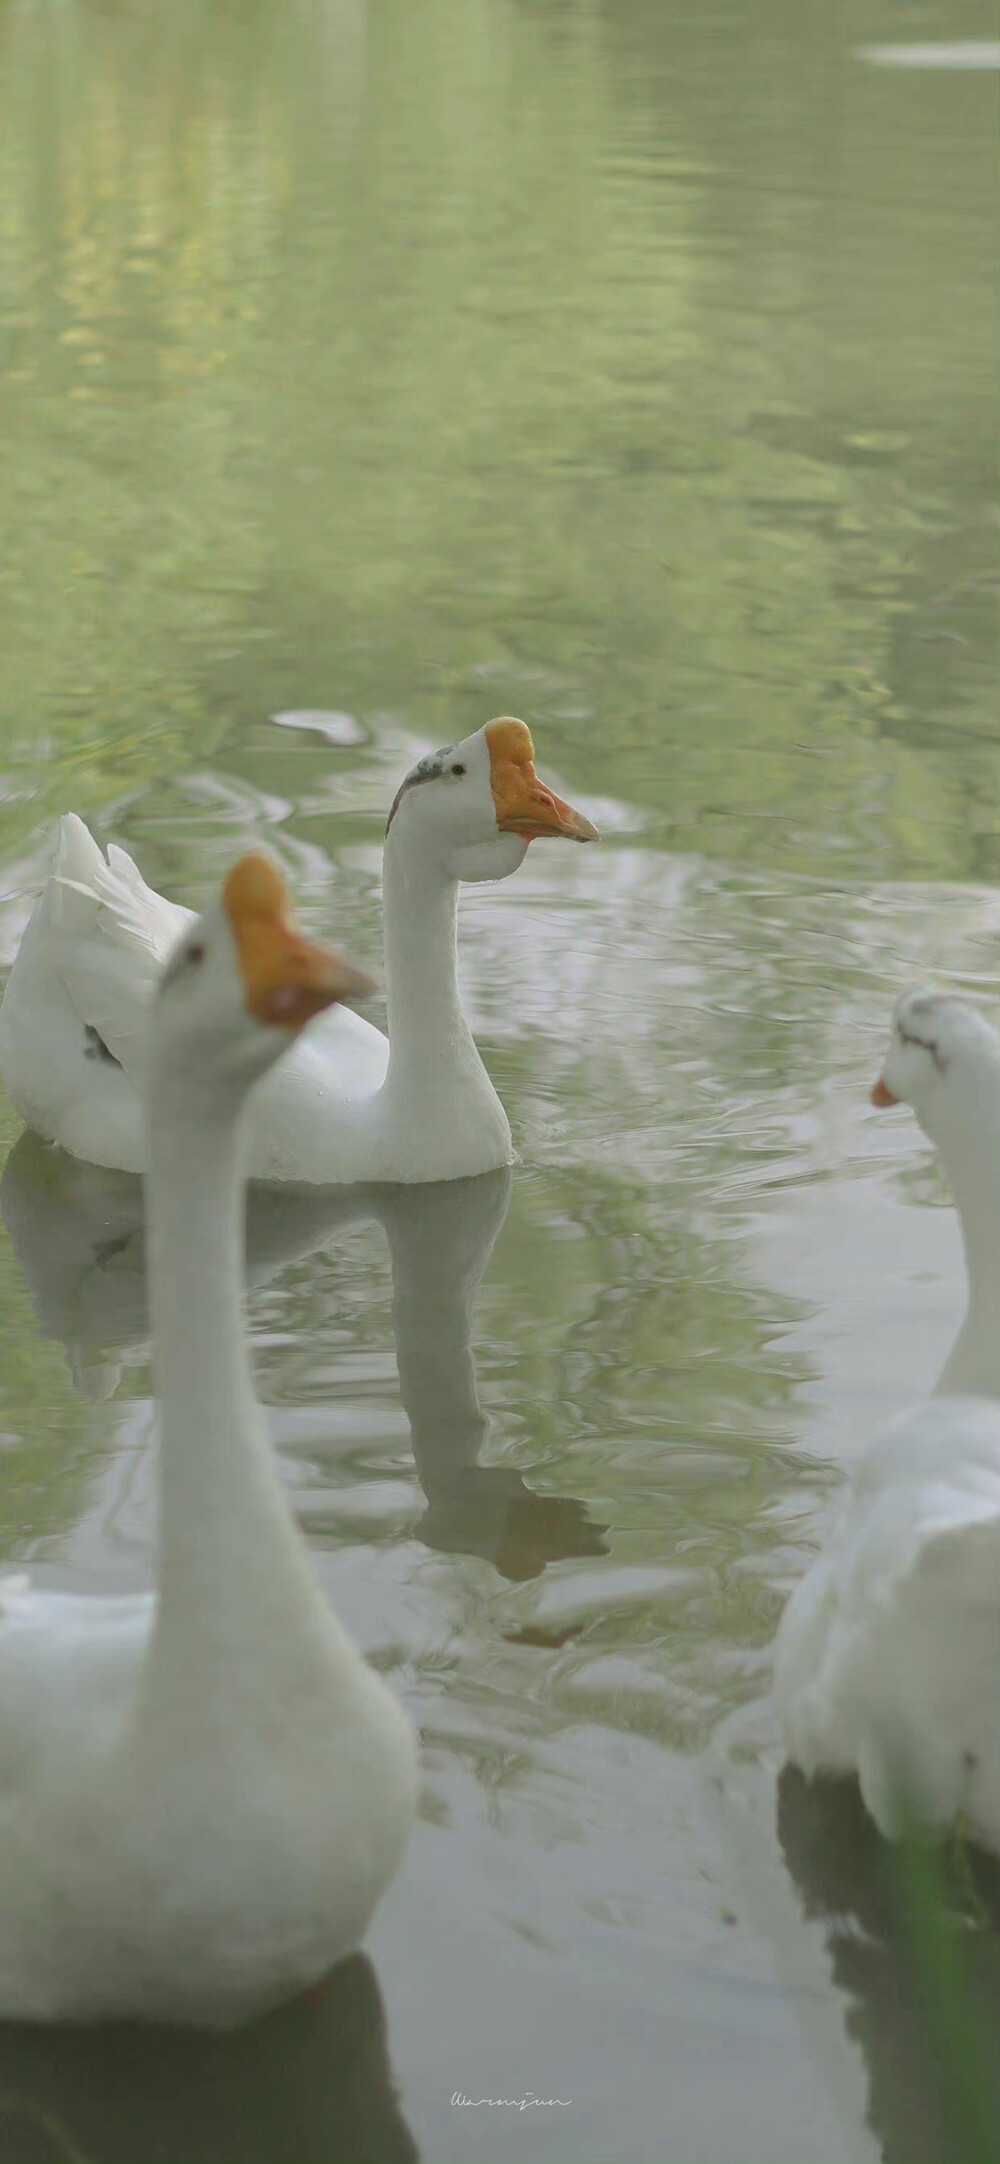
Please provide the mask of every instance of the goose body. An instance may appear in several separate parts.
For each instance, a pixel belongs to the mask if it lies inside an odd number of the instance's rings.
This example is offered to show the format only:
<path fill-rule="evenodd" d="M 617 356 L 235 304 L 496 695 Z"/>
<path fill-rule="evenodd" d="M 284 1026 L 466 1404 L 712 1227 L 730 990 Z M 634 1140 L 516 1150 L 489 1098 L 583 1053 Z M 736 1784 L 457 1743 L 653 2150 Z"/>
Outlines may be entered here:
<path fill-rule="evenodd" d="M 0 1607 L 0 1839 L 0 2014 L 22 2020 L 149 2020 L 204 2027 L 236 2027 L 316 1981 L 359 1945 L 383 1887 L 397 1868 L 413 1811 L 412 1745 L 401 1710 L 370 1671 L 353 1694 L 336 1695 L 325 1678 L 268 1660 L 236 1703 L 229 1732 L 213 1729 L 204 1711 L 195 1726 L 167 1727 L 158 1743 L 133 1734 L 139 1677 L 149 1661 L 156 1613 L 152 1600 L 77 1598 L 7 1582 Z M 346 1643 L 332 1633 L 315 1667 L 341 1665 Z M 278 1690 L 286 1693 L 278 1720 L 268 1706 Z"/>
<path fill-rule="evenodd" d="M 918 993 L 900 1001 L 883 1077 L 873 1093 L 876 1104 L 909 1103 L 941 1153 L 959 1205 L 969 1276 L 968 1313 L 932 1397 L 903 1411 L 874 1437 L 856 1468 L 823 1552 L 791 1597 L 775 1646 L 775 1694 L 790 1757 L 807 1773 L 857 1773 L 864 1802 L 882 1833 L 893 1838 L 916 1824 L 941 1835 L 958 1822 L 984 1844 L 1000 1852 L 1000 1050 L 984 1020 L 950 998 Z"/>
<path fill-rule="evenodd" d="M 589 840 L 597 831 L 537 780 L 530 734 L 522 722 L 507 718 L 420 762 L 405 780 L 390 814 L 384 861 L 384 913 L 389 1037 L 350 1010 L 332 1008 L 259 1085 L 249 1112 L 246 1164 L 252 1178 L 320 1183 L 440 1180 L 478 1173 L 511 1162 L 510 1126 L 463 1016 L 457 981 L 457 903 L 459 883 L 506 877 L 520 866 L 530 839 L 547 835 Z M 0 1075 L 26 1124 L 88 1163 L 136 1172 L 146 1163 L 142 1095 L 149 1055 L 152 999 L 167 957 L 192 920 L 191 913 L 149 889 L 128 853 L 112 844 L 105 858 L 81 820 L 70 814 L 62 822 L 53 873 L 27 925 L 0 1011 Z"/>
<path fill-rule="evenodd" d="M 47 1591 L 21 1579 L 0 1581 L 0 2014 L 28 2020 L 140 2019 L 226 2027 L 250 2018 L 317 1979 L 356 1946 L 403 1850 L 415 1806 L 415 1751 L 408 1722 L 390 1690 L 367 1665 L 323 1599 L 283 1494 L 252 1385 L 240 1313 L 242 1237 L 240 1115 L 244 1099 L 303 1022 L 349 985 L 349 974 L 290 933 L 280 913 L 280 880 L 266 859 L 247 858 L 229 879 L 225 899 L 196 924 L 166 969 L 151 1017 L 148 1198 L 154 1356 L 161 1411 L 159 1552 L 154 1594 L 104 1600 Z"/>

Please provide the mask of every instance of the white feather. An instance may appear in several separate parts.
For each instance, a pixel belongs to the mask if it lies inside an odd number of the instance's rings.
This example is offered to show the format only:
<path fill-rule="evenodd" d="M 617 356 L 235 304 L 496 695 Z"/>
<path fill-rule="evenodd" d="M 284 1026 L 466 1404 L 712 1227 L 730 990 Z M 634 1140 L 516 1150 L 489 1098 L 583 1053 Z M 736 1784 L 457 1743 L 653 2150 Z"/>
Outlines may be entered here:
<path fill-rule="evenodd" d="M 775 1643 L 775 1693 L 790 1755 L 806 1772 L 857 1773 L 866 1805 L 884 1834 L 897 1835 L 915 1821 L 941 1833 L 959 1817 L 980 1840 L 1000 1851 L 1000 1371 L 996 1362 L 1000 1273 L 1000 1047 L 985 1019 L 955 999 L 917 991 L 900 999 L 876 1104 L 909 1103 L 941 1152 L 959 1208 L 969 1279 L 968 1312 L 931 1399 L 902 1413 L 875 1437 L 858 1463 L 823 1553 L 789 1600 Z"/>
<path fill-rule="evenodd" d="M 310 1984 L 354 1948 L 400 1858 L 414 1809 L 416 1771 L 412 1735 L 398 1703 L 339 1626 L 316 1583 L 278 1477 L 252 1381 L 239 1319 L 240 1176 L 232 1061 L 247 1093 L 284 1044 L 249 1013 L 236 948 L 217 910 L 201 921 L 207 966 L 156 999 L 147 1066 L 151 1161 L 146 1181 L 155 1358 L 161 1417 L 156 1592 L 114 1600 L 45 1590 L 16 1575 L 0 1579 L 0 2016 L 29 2020 L 151 2019 L 231 2027 Z M 121 867 L 99 877 L 71 831 L 49 913 L 113 910 L 109 945 L 138 938 L 128 912 L 135 906 L 151 939 L 159 936 L 137 890 L 120 912 Z"/>
<path fill-rule="evenodd" d="M 334 1183 L 368 1180 L 419 1181 L 475 1174 L 511 1161 L 510 1127 L 469 1034 L 458 1003 L 454 925 L 456 879 L 437 865 L 425 790 L 419 815 L 394 822 L 393 846 L 402 868 L 395 899 L 386 901 L 387 962 L 397 953 L 394 1087 L 387 1089 L 389 1046 L 386 1036 L 348 1008 L 338 1007 L 320 1020 L 257 1091 L 248 1122 L 248 1168 L 258 1178 Z M 28 923 L 0 1008 L 0 1073 L 26 1124 L 84 1161 L 137 1173 L 145 1166 L 145 1138 L 139 1100 L 148 1045 L 151 996 L 170 951 L 191 921 L 191 913 L 151 890 L 126 851 L 111 844 L 105 857 L 78 816 L 61 821 L 53 873 Z M 496 832 L 483 731 L 466 746 L 473 831 L 485 805 Z M 504 871 L 513 868 L 525 846 L 504 840 Z M 459 801 L 443 792 L 445 810 Z"/>
<path fill-rule="evenodd" d="M 942 1832 L 961 1814 L 978 1838 L 1000 1850 L 1000 1407 L 980 1399 L 937 1399 L 897 1416 L 863 1459 L 833 1528 L 828 1548 L 794 1593 L 782 1620 L 775 1653 L 775 1693 L 790 1756 L 808 1773 L 858 1771 L 865 1802 L 883 1833 L 898 1834 L 912 1818 Z"/>

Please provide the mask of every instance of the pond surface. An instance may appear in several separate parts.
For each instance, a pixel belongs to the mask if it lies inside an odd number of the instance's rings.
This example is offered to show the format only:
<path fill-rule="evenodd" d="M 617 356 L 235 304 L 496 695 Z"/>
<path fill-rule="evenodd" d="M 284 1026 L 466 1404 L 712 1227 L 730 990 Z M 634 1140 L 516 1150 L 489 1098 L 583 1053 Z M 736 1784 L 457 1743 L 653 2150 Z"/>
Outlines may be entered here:
<path fill-rule="evenodd" d="M 958 2164 L 898 1935 L 868 1899 L 861 1854 L 785 1779 L 767 1698 L 769 1646 L 784 1593 L 809 1559 L 824 1503 L 877 1419 L 933 1381 L 962 1309 L 958 1232 L 916 1127 L 868 1107 L 893 997 L 918 980 L 995 993 L 998 855 L 994 566 L 996 76 L 983 67 L 874 64 L 860 48 L 983 42 L 995 27 L 981 4 L 781 0 L 299 0 L 10 0 L 0 11 L 0 960 L 10 962 L 64 809 L 132 849 L 151 883 L 197 907 L 241 848 L 264 836 L 286 862 L 305 917 L 363 960 L 379 954 L 380 832 L 397 780 L 417 755 L 507 711 L 529 721 L 542 771 L 602 824 L 601 849 L 533 848 L 516 878 L 463 900 L 466 1005 L 513 1122 L 521 1162 L 506 1175 L 429 1191 L 255 1197 L 251 1310 L 259 1385 L 298 1511 L 336 1605 L 403 1693 L 424 1736 L 425 1812 L 367 1949 L 315 2003 L 230 2042 L 0 2030 L 0 2115 L 8 2164 L 319 2164 L 524 2158 L 526 2164 Z M 101 1591 L 149 1583 L 155 1474 L 138 1186 L 84 1171 L 17 1141 L 0 1191 L 0 1526 L 4 1559 Z M 977 2004 L 987 2005 L 994 1945 L 969 1937 Z M 332 715 L 324 730 L 274 729 L 269 715 Z M 0 1098 L 3 1149 L 20 1129 Z"/>

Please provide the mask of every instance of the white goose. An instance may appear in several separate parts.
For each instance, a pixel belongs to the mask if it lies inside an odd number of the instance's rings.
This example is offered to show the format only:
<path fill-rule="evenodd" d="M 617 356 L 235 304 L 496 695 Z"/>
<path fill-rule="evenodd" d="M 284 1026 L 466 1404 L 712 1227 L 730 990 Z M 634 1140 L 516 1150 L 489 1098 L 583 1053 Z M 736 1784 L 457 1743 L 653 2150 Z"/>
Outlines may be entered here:
<path fill-rule="evenodd" d="M 958 1818 L 979 1841 L 1000 1850 L 1000 1285 L 1000 1045 L 985 1020 L 952 997 L 918 993 L 900 999 L 884 1073 L 872 1093 L 876 1105 L 909 1104 L 942 1156 L 959 1207 L 969 1275 L 968 1313 L 931 1399 L 901 1413 L 876 1435 L 857 1466 L 825 1551 L 793 1594 L 778 1630 L 775 1652 L 775 1693 L 790 1757 L 808 1774 L 857 1772 L 866 1806 L 882 1832 L 892 1838 L 915 1822 L 942 1833 Z"/>
<path fill-rule="evenodd" d="M 0 2014 L 26 2019 L 94 2020 L 122 2017 L 230 2026 L 307 1986 L 356 1946 L 401 1856 L 415 1806 L 415 1751 L 408 1722 L 389 1689 L 367 1665 L 325 1603 L 284 1497 L 251 1381 L 240 1310 L 243 1239 L 240 1146 L 245 1100 L 309 1018 L 369 984 L 288 929 L 281 877 L 265 857 L 247 856 L 230 875 L 220 901 L 185 935 L 163 974 L 150 1019 L 148 1233 L 156 1376 L 162 1416 L 159 1558 L 155 1596 L 92 1599 L 32 1588 L 26 1580 L 0 1582 Z"/>
<path fill-rule="evenodd" d="M 389 1038 L 350 1010 L 335 1009 L 256 1091 L 249 1124 L 247 1167 L 251 1177 L 321 1183 L 439 1180 L 479 1173 L 511 1161 L 511 1129 L 462 1013 L 457 982 L 456 926 L 458 882 L 498 880 L 517 870 L 533 837 L 597 838 L 597 828 L 541 784 L 535 771 L 531 736 L 522 721 L 505 717 L 422 761 L 407 776 L 390 811 L 384 859 L 385 957 Z M 26 928 L 0 1013 L 0 1074 L 25 1123 L 85 1161 L 131 1171 L 142 1170 L 144 1145 L 140 1095 L 149 1045 L 151 996 L 168 952 L 192 915 L 148 889 L 128 853 L 111 845 L 106 860 L 79 818 L 63 819 L 54 871 Z"/>

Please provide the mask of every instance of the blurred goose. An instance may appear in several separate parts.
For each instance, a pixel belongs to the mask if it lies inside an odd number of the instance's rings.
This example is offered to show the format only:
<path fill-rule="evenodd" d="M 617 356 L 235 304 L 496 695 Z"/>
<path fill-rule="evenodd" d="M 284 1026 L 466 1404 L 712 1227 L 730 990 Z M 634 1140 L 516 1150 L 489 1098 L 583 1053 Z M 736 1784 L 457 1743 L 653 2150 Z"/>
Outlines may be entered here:
<path fill-rule="evenodd" d="M 900 1000 L 885 1068 L 872 1094 L 876 1105 L 909 1104 L 942 1157 L 959 1207 L 969 1276 L 968 1313 L 932 1397 L 899 1415 L 877 1434 L 858 1464 L 826 1549 L 793 1594 L 779 1628 L 775 1652 L 775 1693 L 790 1756 L 807 1774 L 857 1772 L 865 1804 L 882 1832 L 891 1838 L 915 1823 L 939 1834 L 958 1820 L 984 1845 L 1000 1850 L 1000 1149 L 1000 1045 L 984 1019 L 952 997 L 921 993 Z"/>
<path fill-rule="evenodd" d="M 457 885 L 503 878 L 516 871 L 534 837 L 597 838 L 597 828 L 538 781 L 530 733 L 522 721 L 502 717 L 456 745 L 422 759 L 404 780 L 390 811 L 384 857 L 384 929 L 389 1038 L 350 1010 L 334 1009 L 261 1085 L 250 1111 L 247 1168 L 253 1178 L 320 1183 L 445 1180 L 495 1168 L 511 1160 L 510 1127 L 463 1015 L 457 986 Z M 145 1159 L 140 1096 L 150 1045 L 151 996 L 173 943 L 192 922 L 191 913 L 150 890 L 127 852 L 111 844 L 106 860 L 81 821 L 72 814 L 62 821 L 54 870 L 26 928 L 0 1013 L 0 1073 L 25 1123 L 75 1156 L 102 1166 L 139 1171 Z"/>
<path fill-rule="evenodd" d="M 274 1466 L 264 1420 L 254 1396 L 240 1309 L 243 1188 L 239 1160 L 246 1099 L 314 1015 L 370 985 L 288 928 L 282 879 L 266 857 L 248 856 L 230 873 L 221 900 L 185 933 L 162 973 L 149 1021 L 149 1259 L 156 1376 L 162 1414 L 159 1558 L 154 1596 L 91 1599 L 0 1580 L 0 2014 L 29 2020 L 129 2018 L 233 2026 L 313 1983 L 360 1942 L 378 1897 L 398 1866 L 415 1807 L 415 1745 L 402 1709 L 335 1619 L 316 1584 Z"/>

